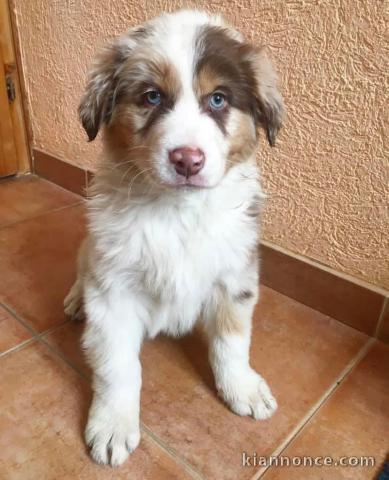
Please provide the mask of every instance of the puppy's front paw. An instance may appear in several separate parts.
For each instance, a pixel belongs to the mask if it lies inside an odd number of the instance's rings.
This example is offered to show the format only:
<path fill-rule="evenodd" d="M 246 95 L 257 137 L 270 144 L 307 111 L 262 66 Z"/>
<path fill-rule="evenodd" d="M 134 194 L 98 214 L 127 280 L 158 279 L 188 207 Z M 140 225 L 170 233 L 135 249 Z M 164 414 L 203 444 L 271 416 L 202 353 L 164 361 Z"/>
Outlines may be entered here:
<path fill-rule="evenodd" d="M 64 300 L 64 313 L 68 316 L 73 320 L 78 322 L 84 320 L 84 311 L 83 306 L 82 291 L 77 281 L 72 287 L 68 294 Z"/>
<path fill-rule="evenodd" d="M 252 416 L 255 420 L 270 418 L 277 408 L 277 403 L 270 390 L 265 380 L 251 368 L 244 372 L 227 383 L 220 391 L 221 395 L 230 407 L 233 412 L 239 415 L 246 416 Z"/>
<path fill-rule="evenodd" d="M 85 434 L 85 438 L 86 442 L 91 449 L 91 456 L 97 463 L 104 464 L 109 464 L 112 466 L 119 466 L 126 460 L 129 454 L 138 446 L 140 439 L 139 421 L 137 417 L 133 418 L 126 412 L 119 412 L 102 403 L 94 402 L 91 408 Z"/>

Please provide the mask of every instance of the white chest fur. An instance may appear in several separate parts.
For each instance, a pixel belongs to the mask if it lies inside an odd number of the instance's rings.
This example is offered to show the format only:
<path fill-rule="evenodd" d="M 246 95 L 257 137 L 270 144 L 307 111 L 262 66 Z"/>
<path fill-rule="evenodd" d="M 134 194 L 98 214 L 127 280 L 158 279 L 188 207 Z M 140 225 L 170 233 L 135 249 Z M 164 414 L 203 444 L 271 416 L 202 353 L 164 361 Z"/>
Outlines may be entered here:
<path fill-rule="evenodd" d="M 103 279 L 108 288 L 126 288 L 131 296 L 142 299 L 142 305 L 147 305 L 146 324 L 151 337 L 162 330 L 171 333 L 181 333 L 191 328 L 214 284 L 223 280 L 224 276 L 233 274 L 244 267 L 252 250 L 256 246 L 258 232 L 256 222 L 246 213 L 260 192 L 256 170 L 247 165 L 242 176 L 243 166 L 237 167 L 227 175 L 221 185 L 213 189 L 198 191 L 182 191 L 135 203 L 119 194 L 113 199 L 102 195 L 91 202 L 90 224 L 93 242 L 95 246 L 95 258 L 92 263 L 96 278 Z"/>

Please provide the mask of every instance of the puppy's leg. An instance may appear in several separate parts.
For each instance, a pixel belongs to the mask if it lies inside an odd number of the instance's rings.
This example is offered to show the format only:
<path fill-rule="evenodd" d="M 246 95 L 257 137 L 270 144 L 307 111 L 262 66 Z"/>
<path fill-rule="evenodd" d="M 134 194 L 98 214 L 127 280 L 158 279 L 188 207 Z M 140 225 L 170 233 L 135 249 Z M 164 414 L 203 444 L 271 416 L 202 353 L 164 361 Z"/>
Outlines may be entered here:
<path fill-rule="evenodd" d="M 79 249 L 77 260 L 77 277 L 75 282 L 71 288 L 68 294 L 64 300 L 64 313 L 73 319 L 71 320 L 80 321 L 84 319 L 83 298 L 83 282 L 86 270 L 86 264 L 87 260 L 86 255 L 86 248 L 87 240 L 84 240 Z"/>
<path fill-rule="evenodd" d="M 93 370 L 93 386 L 94 394 L 84 438 L 91 449 L 91 455 L 96 462 L 116 466 L 122 464 L 139 443 L 140 437 L 139 421 L 141 378 L 141 367 L 139 356 L 143 335 L 143 326 L 136 313 L 136 303 L 130 300 L 127 292 L 105 293 L 87 284 L 85 288 L 85 306 L 87 317 L 87 325 L 83 340 L 89 362 Z"/>
<path fill-rule="evenodd" d="M 84 318 L 83 307 L 82 292 L 83 292 L 81 279 L 77 278 L 70 290 L 64 301 L 64 311 L 67 316 L 71 317 L 71 319 L 76 321 L 80 321 Z"/>
<path fill-rule="evenodd" d="M 225 286 L 217 287 L 210 303 L 207 307 L 205 313 L 206 330 L 209 338 L 209 353 L 211 366 L 214 373 L 216 386 L 220 395 L 234 412 L 240 415 L 251 415 L 256 419 L 264 419 L 270 417 L 277 408 L 277 404 L 265 380 L 250 367 L 249 360 L 249 354 L 251 330 L 251 325 L 253 309 L 257 300 L 257 282 L 249 287 L 238 291 L 235 284 L 232 291 Z"/>

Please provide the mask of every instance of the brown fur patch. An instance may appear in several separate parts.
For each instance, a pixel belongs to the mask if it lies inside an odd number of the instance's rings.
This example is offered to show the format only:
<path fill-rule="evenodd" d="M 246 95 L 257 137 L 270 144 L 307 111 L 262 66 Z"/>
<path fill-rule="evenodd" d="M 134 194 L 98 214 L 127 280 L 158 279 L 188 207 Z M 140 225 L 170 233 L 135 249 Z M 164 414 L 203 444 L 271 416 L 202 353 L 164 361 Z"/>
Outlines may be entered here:
<path fill-rule="evenodd" d="M 262 125 L 266 132 L 269 143 L 274 146 L 275 137 L 281 125 L 283 110 L 282 100 L 276 86 L 276 76 L 268 59 L 263 49 L 257 49 L 246 43 L 240 41 L 233 37 L 226 28 L 214 26 L 207 26 L 200 29 L 196 47 L 198 57 L 195 70 L 195 76 L 199 79 L 198 83 L 208 88 L 217 81 L 222 89 L 227 90 L 229 103 L 233 107 L 242 111 L 251 116 L 256 123 Z M 204 88 L 197 88 L 201 92 Z M 224 117 L 223 126 L 226 121 Z"/>
<path fill-rule="evenodd" d="M 124 64 L 117 83 L 114 110 L 112 117 L 105 129 L 105 137 L 106 143 L 114 157 L 121 159 L 125 156 L 129 160 L 133 154 L 139 159 L 148 156 L 153 145 L 151 128 L 163 114 L 172 108 L 180 91 L 180 82 L 177 73 L 172 65 L 163 58 L 145 56 L 140 52 Z M 162 94 L 162 104 L 154 107 L 145 104 L 144 93 L 151 88 L 159 90 Z M 136 127 L 141 124 L 141 128 Z"/>
<path fill-rule="evenodd" d="M 224 83 L 223 76 L 218 73 L 213 69 L 211 65 L 205 64 L 197 73 L 194 83 L 194 89 L 196 94 L 198 98 L 202 98 L 207 95 L 208 95 L 214 91 Z"/>
<path fill-rule="evenodd" d="M 216 316 L 215 320 L 218 333 L 225 334 L 240 334 L 244 332 L 244 326 L 241 319 L 237 316 L 235 310 L 234 312 L 233 300 L 227 293 L 224 287 L 220 287 L 220 289 L 217 298 L 217 309 Z"/>
<path fill-rule="evenodd" d="M 221 130 L 225 134 L 227 133 L 226 128 L 227 118 L 230 108 L 228 103 L 225 108 L 218 110 L 211 109 L 209 105 L 210 98 L 213 92 L 217 91 L 223 93 L 226 97 L 229 104 L 230 100 L 230 92 L 225 86 L 226 82 L 225 79 L 208 65 L 206 65 L 198 72 L 194 82 L 194 89 L 200 104 L 203 110 L 204 111 L 215 120 Z"/>
<path fill-rule="evenodd" d="M 214 26 L 205 26 L 200 31 L 197 41 L 197 53 L 198 57 L 195 71 L 196 77 L 201 77 L 203 69 L 206 73 L 206 78 L 212 81 L 212 76 L 217 79 L 220 85 L 230 93 L 229 101 L 232 106 L 246 112 L 254 113 L 253 97 L 257 86 L 253 68 L 250 62 L 245 59 L 251 47 L 232 38 L 227 29 Z"/>
<path fill-rule="evenodd" d="M 115 91 L 121 66 L 132 56 L 135 46 L 150 33 L 150 27 L 135 27 L 128 33 L 122 37 L 116 39 L 104 47 L 96 56 L 88 75 L 87 85 L 84 93 L 81 99 L 78 111 L 83 126 L 88 135 L 89 141 L 93 141 L 103 123 L 108 123 L 111 117 L 114 108 L 115 98 Z"/>
<path fill-rule="evenodd" d="M 149 51 L 140 52 L 123 66 L 116 89 L 116 103 L 124 105 L 137 106 L 142 116 L 147 117 L 147 121 L 140 131 L 147 131 L 160 115 L 173 107 L 181 88 L 179 77 L 173 65 L 164 58 L 150 55 Z M 145 104 L 144 95 L 150 88 L 160 91 L 162 95 L 162 100 L 161 105 L 155 107 Z"/>
<path fill-rule="evenodd" d="M 224 30 L 219 29 L 215 30 L 211 29 L 205 35 L 210 35 L 209 41 L 218 39 L 219 49 L 215 51 L 216 45 L 211 47 L 207 43 L 203 44 L 203 55 L 197 66 L 197 74 L 194 84 L 196 94 L 203 106 L 204 111 L 209 100 L 209 95 L 216 90 L 221 91 L 225 94 L 230 107 L 220 111 L 215 111 L 211 114 L 223 132 L 227 134 L 228 116 L 231 116 L 233 121 L 237 126 L 230 139 L 230 149 L 228 155 L 227 169 L 238 163 L 246 160 L 254 151 L 257 138 L 254 120 L 254 114 L 251 110 L 250 101 L 254 95 L 252 89 L 255 89 L 255 80 L 251 68 L 252 78 L 248 66 L 238 63 L 243 60 L 233 55 L 238 53 L 243 46 L 238 42 L 230 37 Z M 244 76 L 239 69 L 247 70 Z M 231 50 L 231 55 L 227 52 L 227 48 Z"/>
<path fill-rule="evenodd" d="M 255 152 L 257 137 L 255 128 L 253 125 L 253 120 L 248 114 L 235 109 L 231 110 L 231 116 L 236 117 L 232 119 L 237 126 L 235 130 L 231 135 L 230 140 L 229 151 L 227 157 L 227 169 L 228 169 L 237 164 L 248 159 Z"/>
<path fill-rule="evenodd" d="M 157 55 L 142 43 L 149 34 L 150 27 L 143 26 L 133 30 L 128 36 L 128 40 L 124 42 L 122 37 L 107 45 L 97 56 L 90 72 L 86 89 L 79 106 L 79 115 L 90 141 L 95 138 L 100 128 L 104 124 L 108 125 L 113 121 L 119 104 L 132 105 L 137 105 L 142 112 L 143 117 L 148 117 L 144 127 L 146 131 L 161 114 L 172 107 L 180 90 L 180 83 L 178 75 L 173 66 L 161 56 Z M 156 108 L 147 107 L 144 102 L 144 93 L 152 87 L 161 91 L 163 100 L 162 104 Z M 121 111 L 119 117 L 121 123 L 125 117 L 129 118 L 128 113 Z"/>

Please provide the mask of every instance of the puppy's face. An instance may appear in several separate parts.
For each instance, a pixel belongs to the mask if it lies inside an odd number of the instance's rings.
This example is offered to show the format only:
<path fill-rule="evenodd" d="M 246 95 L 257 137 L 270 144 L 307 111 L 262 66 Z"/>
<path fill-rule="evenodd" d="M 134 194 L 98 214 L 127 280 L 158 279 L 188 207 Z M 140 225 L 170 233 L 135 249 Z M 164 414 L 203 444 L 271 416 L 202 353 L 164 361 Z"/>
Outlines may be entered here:
<path fill-rule="evenodd" d="M 106 48 L 98 57 L 90 74 L 88 85 L 79 108 L 81 120 L 90 140 L 95 138 L 100 128 L 104 125 L 104 140 L 111 157 L 119 166 L 124 165 L 132 181 L 136 174 L 157 184 L 172 187 L 188 186 L 195 187 L 212 187 L 218 184 L 228 169 L 237 163 L 247 160 L 254 152 L 257 136 L 257 127 L 262 125 L 272 146 L 281 124 L 282 114 L 282 99 L 276 87 L 276 77 L 264 52 L 245 43 L 239 33 L 222 25 L 220 19 L 198 12 L 183 11 L 173 14 L 165 15 L 131 31 Z"/>

